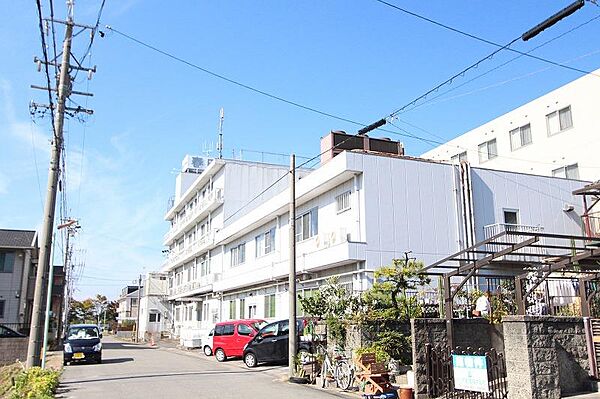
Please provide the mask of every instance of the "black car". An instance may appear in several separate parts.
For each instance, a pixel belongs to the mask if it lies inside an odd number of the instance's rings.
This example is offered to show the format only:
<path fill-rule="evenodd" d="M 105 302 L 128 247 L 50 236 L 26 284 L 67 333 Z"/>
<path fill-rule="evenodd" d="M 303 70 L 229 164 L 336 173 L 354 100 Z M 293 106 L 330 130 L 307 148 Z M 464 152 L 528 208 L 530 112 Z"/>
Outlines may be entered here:
<path fill-rule="evenodd" d="M 261 329 L 251 341 L 250 340 L 244 349 L 243 356 L 244 363 L 249 367 L 254 367 L 263 362 L 288 362 L 289 328 L 289 320 L 283 320 L 268 324 Z M 298 346 L 297 350 L 299 354 L 307 354 L 311 352 L 311 343 L 298 340 L 297 341 Z M 297 320 L 297 333 L 301 336 L 304 326 L 304 320 Z"/>
<path fill-rule="evenodd" d="M 3 325 L 0 325 L 0 338 L 13 338 L 26 337 L 26 335 L 22 334 L 11 329 Z"/>
<path fill-rule="evenodd" d="M 101 341 L 102 335 L 97 325 L 87 324 L 80 324 L 76 325 L 70 325 L 64 338 L 63 351 L 63 364 L 66 365 L 73 361 L 86 361 L 90 360 L 98 363 L 102 363 L 102 345 Z"/>

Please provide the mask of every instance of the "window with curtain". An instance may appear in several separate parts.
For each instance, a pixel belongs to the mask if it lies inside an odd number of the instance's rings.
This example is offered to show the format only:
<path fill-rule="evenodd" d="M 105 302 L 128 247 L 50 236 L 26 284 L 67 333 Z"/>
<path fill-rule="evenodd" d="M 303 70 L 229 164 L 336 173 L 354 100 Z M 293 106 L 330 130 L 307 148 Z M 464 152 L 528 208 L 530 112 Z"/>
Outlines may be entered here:
<path fill-rule="evenodd" d="M 296 242 L 300 241 L 305 240 L 314 236 L 318 233 L 318 208 L 316 207 L 296 218 Z"/>
<path fill-rule="evenodd" d="M 510 136 L 511 150 L 513 151 L 527 145 L 532 143 L 531 127 L 530 123 L 510 131 Z"/>
<path fill-rule="evenodd" d="M 573 123 L 571 110 L 571 106 L 567 106 L 557 111 L 555 111 L 546 115 L 547 127 L 547 131 L 549 136 L 563 131 L 572 127 Z"/>
<path fill-rule="evenodd" d="M 481 143 L 478 147 L 479 159 L 480 163 L 482 163 L 497 157 L 497 143 L 495 137 L 494 139 Z"/>
<path fill-rule="evenodd" d="M 270 294 L 272 295 L 266 295 L 264 298 L 265 303 L 264 304 L 264 312 L 265 318 L 274 318 L 276 314 L 276 298 L 275 294 Z"/>

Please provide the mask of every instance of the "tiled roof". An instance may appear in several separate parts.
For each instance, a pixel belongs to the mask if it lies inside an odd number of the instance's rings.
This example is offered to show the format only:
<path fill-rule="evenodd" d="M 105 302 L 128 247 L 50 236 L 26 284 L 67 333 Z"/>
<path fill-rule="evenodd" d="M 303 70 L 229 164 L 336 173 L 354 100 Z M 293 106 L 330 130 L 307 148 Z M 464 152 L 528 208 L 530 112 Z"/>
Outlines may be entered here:
<path fill-rule="evenodd" d="M 32 247 L 32 243 L 36 234 L 36 231 L 22 230 L 16 230 L 0 229 L 0 247 L 19 247 L 28 248 Z"/>

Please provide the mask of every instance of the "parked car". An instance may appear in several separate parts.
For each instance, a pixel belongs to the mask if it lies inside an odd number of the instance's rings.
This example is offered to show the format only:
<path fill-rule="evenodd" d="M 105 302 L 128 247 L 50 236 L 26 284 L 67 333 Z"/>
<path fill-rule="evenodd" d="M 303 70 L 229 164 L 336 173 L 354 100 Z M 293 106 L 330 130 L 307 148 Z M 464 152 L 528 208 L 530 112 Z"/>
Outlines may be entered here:
<path fill-rule="evenodd" d="M 210 356 L 212 355 L 213 341 L 214 332 L 214 328 L 210 330 L 210 331 L 206 337 L 202 339 L 203 351 L 206 356 Z"/>
<path fill-rule="evenodd" d="M 26 335 L 22 334 L 7 327 L 3 325 L 0 325 L 0 338 L 11 338 L 22 337 L 26 337 Z"/>
<path fill-rule="evenodd" d="M 241 357 L 245 346 L 267 322 L 260 319 L 246 319 L 244 320 L 235 320 L 217 323 L 214 328 L 213 341 L 212 347 L 217 361 L 221 362 L 225 361 L 228 357 Z"/>
<path fill-rule="evenodd" d="M 86 361 L 91 360 L 101 364 L 102 360 L 102 344 L 101 342 L 102 334 L 96 325 L 87 324 L 70 325 L 64 338 L 63 351 L 63 363 L 65 366 L 69 363 L 75 361 Z"/>
<path fill-rule="evenodd" d="M 243 360 L 247 367 L 254 367 L 263 362 L 288 362 L 289 330 L 289 320 L 282 320 L 265 325 L 245 347 L 243 353 Z M 304 341 L 297 339 L 297 353 L 302 357 L 307 358 L 312 351 L 312 346 L 310 342 Z M 302 335 L 306 321 L 303 319 L 297 319 L 297 328 L 298 338 Z"/>

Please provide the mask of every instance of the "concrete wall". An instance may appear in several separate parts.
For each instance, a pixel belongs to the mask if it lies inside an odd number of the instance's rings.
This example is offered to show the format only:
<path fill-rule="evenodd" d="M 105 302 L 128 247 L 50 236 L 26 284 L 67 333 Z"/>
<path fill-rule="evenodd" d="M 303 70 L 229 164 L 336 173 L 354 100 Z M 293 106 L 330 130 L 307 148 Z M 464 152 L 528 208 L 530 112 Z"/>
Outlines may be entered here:
<path fill-rule="evenodd" d="M 28 337 L 18 338 L 0 338 L 0 366 L 8 364 L 13 363 L 17 360 L 26 361 L 28 342 Z"/>
<path fill-rule="evenodd" d="M 509 394 L 511 399 L 557 399 L 569 394 L 580 392 L 592 391 L 596 388 L 589 376 L 589 363 L 582 317 L 526 316 L 509 316 L 504 318 L 504 327 Z"/>

